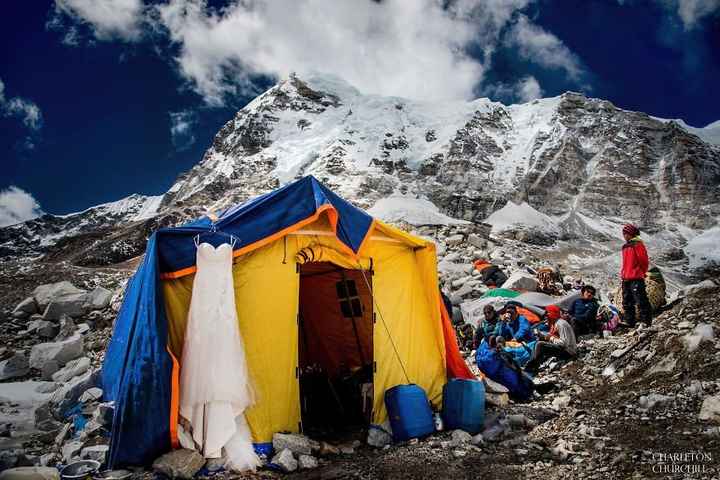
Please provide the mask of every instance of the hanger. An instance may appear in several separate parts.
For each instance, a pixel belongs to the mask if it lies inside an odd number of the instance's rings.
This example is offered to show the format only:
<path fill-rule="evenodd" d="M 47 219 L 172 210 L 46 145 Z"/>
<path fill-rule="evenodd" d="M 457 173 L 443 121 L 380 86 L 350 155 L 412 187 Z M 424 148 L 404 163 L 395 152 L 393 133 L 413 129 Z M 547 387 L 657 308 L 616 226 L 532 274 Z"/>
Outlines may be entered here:
<path fill-rule="evenodd" d="M 197 249 L 199 248 L 201 235 L 211 234 L 224 236 L 230 238 L 230 242 L 231 248 L 235 249 L 234 248 L 238 241 L 238 238 L 234 235 L 217 230 L 215 223 L 211 223 L 210 231 L 206 232 L 202 232 L 198 234 L 194 237 L 194 243 Z"/>

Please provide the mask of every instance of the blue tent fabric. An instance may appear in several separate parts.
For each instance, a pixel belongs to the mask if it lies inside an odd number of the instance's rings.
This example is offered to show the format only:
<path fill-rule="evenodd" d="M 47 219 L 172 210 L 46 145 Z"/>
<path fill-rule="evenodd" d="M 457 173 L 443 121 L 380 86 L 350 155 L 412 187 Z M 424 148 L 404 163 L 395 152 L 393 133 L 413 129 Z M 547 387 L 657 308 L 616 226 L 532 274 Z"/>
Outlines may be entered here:
<path fill-rule="evenodd" d="M 109 466 L 132 464 L 147 464 L 170 449 L 170 417 L 173 361 L 167 350 L 168 331 L 157 266 L 157 234 L 153 234 L 149 240 L 144 261 L 127 288 L 122 308 L 116 321 L 116 327 L 105 358 L 102 374 L 102 382 L 107 401 L 115 401 L 115 409 L 108 462 Z"/>
<path fill-rule="evenodd" d="M 214 225 L 208 218 L 177 228 L 161 229 L 159 233 L 160 271 L 164 273 L 181 270 L 195 265 L 195 245 L 187 239 L 204 232 L 202 240 L 215 246 L 227 241 L 227 234 L 235 236 L 238 240 L 235 249 L 240 249 L 270 236 L 314 215 L 320 208 L 326 205 L 332 206 L 338 213 L 337 238 L 356 254 L 372 223 L 372 217 L 336 195 L 312 176 L 308 176 L 286 186 L 225 211 Z M 212 228 L 216 228 L 220 233 L 212 234 Z"/>
<path fill-rule="evenodd" d="M 168 327 L 159 275 L 195 266 L 196 250 L 192 237 L 203 232 L 202 241 L 216 246 L 227 241 L 227 236 L 216 232 L 234 235 L 238 240 L 235 249 L 239 249 L 259 241 L 311 217 L 325 205 L 331 206 L 338 212 L 337 238 L 356 254 L 373 223 L 371 216 L 337 196 L 313 177 L 309 176 L 225 211 L 215 223 L 204 217 L 177 228 L 160 229 L 149 238 L 143 263 L 128 284 L 103 365 L 102 383 L 106 401 L 115 401 L 115 407 L 108 464 L 111 469 L 123 465 L 146 465 L 171 448 L 170 423 L 172 392 L 173 359 L 167 350 Z"/>

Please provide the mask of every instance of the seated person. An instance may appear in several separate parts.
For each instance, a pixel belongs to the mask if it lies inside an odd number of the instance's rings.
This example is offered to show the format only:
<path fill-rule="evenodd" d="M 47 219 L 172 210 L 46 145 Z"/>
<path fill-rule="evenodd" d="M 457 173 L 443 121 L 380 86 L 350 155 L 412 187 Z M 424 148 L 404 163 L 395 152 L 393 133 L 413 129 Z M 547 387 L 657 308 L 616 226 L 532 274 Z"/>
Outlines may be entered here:
<path fill-rule="evenodd" d="M 601 333 L 596 321 L 599 305 L 595 297 L 596 292 L 595 288 L 589 285 L 586 285 L 581 288 L 581 297 L 575 300 L 572 304 L 569 310 L 569 314 L 573 320 L 575 331 L 577 335 L 583 335 L 593 333 Z"/>
<path fill-rule="evenodd" d="M 532 357 L 524 369 L 531 373 L 536 373 L 543 361 L 549 358 L 567 359 L 574 358 L 577 352 L 576 338 L 572 327 L 568 321 L 557 306 L 551 305 L 546 308 L 546 313 L 550 328 L 550 333 L 546 334 L 538 332 L 539 341 L 535 344 Z"/>
<path fill-rule="evenodd" d="M 487 286 L 493 288 L 502 286 L 508 278 L 503 271 L 496 265 L 491 264 L 486 260 L 480 259 L 475 261 L 473 265 L 481 273 L 481 281 Z"/>
<path fill-rule="evenodd" d="M 495 334 L 498 324 L 500 321 L 499 315 L 492 305 L 486 305 L 483 309 L 484 320 L 479 325 L 475 332 L 474 347 L 477 349 L 480 345 L 483 339 Z"/>
<path fill-rule="evenodd" d="M 475 334 L 475 330 L 471 324 L 466 323 L 457 324 L 456 329 L 456 334 L 459 347 L 462 350 L 470 350 L 474 348 Z"/>
<path fill-rule="evenodd" d="M 510 355 L 503 352 L 502 347 L 505 341 L 501 340 L 499 344 L 494 336 L 489 336 L 482 341 L 476 353 L 476 362 L 478 367 L 488 378 L 501 384 L 508 388 L 510 396 L 516 400 L 525 400 L 531 397 L 534 389 L 534 385 L 531 379 L 527 377 Z"/>
<path fill-rule="evenodd" d="M 507 302 L 500 313 L 503 317 L 503 321 L 498 323 L 498 334 L 508 340 L 514 340 L 520 342 L 529 342 L 535 339 L 529 321 L 522 315 L 520 315 L 517 309 L 517 302 Z"/>

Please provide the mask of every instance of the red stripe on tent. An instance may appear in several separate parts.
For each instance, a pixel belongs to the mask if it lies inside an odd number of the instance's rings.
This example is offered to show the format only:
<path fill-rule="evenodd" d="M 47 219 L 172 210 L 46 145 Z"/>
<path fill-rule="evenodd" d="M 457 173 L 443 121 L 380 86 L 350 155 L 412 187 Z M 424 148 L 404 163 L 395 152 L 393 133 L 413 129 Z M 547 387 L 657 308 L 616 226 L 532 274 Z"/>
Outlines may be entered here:
<path fill-rule="evenodd" d="M 468 367 L 460 353 L 454 329 L 451 322 L 449 314 L 446 309 L 439 291 L 438 292 L 437 299 L 441 314 L 442 323 L 446 354 L 446 365 L 448 376 L 452 378 L 469 379 L 473 380 L 477 378 Z"/>

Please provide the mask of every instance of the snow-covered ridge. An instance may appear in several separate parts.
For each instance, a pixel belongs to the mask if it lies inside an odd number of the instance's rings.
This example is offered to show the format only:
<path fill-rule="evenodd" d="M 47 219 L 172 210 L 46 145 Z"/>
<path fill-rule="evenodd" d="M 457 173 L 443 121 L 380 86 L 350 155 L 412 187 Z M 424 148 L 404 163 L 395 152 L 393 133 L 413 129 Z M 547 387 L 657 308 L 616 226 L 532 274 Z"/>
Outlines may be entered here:
<path fill-rule="evenodd" d="M 713 145 L 720 146 L 720 120 L 711 123 L 704 127 L 700 128 L 691 126 L 681 119 L 665 119 L 656 117 L 652 117 L 663 122 L 673 122 L 677 124 L 682 128 L 690 133 L 695 135 L 705 142 Z"/>

